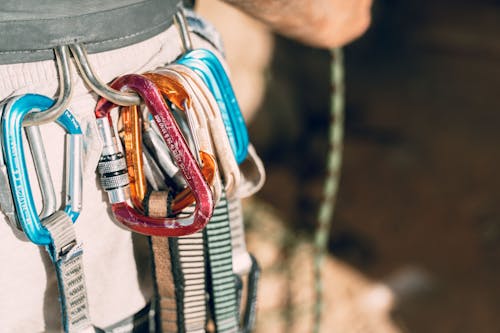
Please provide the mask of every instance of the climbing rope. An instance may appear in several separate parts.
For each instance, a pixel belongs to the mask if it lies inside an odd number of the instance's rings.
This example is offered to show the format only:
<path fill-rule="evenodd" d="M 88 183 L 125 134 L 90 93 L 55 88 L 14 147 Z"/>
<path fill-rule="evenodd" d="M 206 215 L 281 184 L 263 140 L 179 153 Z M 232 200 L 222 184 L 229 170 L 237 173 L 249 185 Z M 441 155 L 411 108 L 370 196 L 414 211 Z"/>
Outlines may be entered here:
<path fill-rule="evenodd" d="M 329 149 L 327 158 L 326 171 L 326 177 L 323 190 L 323 196 L 318 213 L 318 224 L 315 232 L 314 241 L 315 254 L 314 261 L 315 300 L 314 313 L 314 323 L 313 332 L 318 333 L 320 329 L 324 305 L 323 296 L 322 269 L 329 237 L 331 222 L 334 211 L 340 176 L 340 172 L 342 157 L 344 127 L 344 79 L 343 56 L 341 48 L 331 49 L 330 76 L 331 83 L 330 106 Z"/>

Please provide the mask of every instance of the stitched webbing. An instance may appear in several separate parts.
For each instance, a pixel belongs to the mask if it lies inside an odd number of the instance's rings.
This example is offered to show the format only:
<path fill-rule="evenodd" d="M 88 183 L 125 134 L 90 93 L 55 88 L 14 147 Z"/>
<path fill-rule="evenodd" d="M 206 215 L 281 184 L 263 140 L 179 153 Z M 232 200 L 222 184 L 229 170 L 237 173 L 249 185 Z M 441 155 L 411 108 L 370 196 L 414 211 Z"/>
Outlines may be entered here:
<path fill-rule="evenodd" d="M 237 286 L 238 294 L 237 292 L 238 308 L 241 308 L 241 300 L 243 284 L 241 276 L 248 274 L 245 308 L 243 312 L 243 322 L 241 332 L 246 333 L 252 331 L 255 324 L 256 316 L 257 289 L 260 273 L 260 269 L 256 260 L 247 250 L 246 246 L 241 199 L 237 197 L 232 197 L 228 199 L 229 214 L 231 231 L 231 240 L 233 251 L 233 272 L 238 275 L 239 280 Z"/>
<path fill-rule="evenodd" d="M 82 257 L 83 251 L 81 245 L 77 244 L 73 223 L 69 216 L 64 211 L 57 211 L 43 221 L 44 225 L 48 230 L 52 239 L 52 243 L 48 249 L 56 268 L 62 315 L 62 321 L 65 332 L 94 332 L 90 319 Z"/>
<path fill-rule="evenodd" d="M 248 273 L 252 265 L 252 261 L 248 252 L 247 251 L 245 237 L 241 199 L 237 197 L 228 198 L 229 216 L 229 220 L 231 231 L 231 241 L 233 253 L 233 272 L 239 275 L 242 275 Z"/>
<path fill-rule="evenodd" d="M 203 248 L 203 234 L 199 232 L 194 234 L 176 238 L 151 237 L 152 246 L 155 268 L 156 285 L 159 298 L 159 319 L 162 332 L 205 333 L 206 317 L 205 274 L 205 268 Z M 169 211 L 167 192 L 152 192 L 148 199 L 147 207 L 149 215 L 167 216 Z M 194 211 L 194 206 L 189 206 L 180 215 L 191 215 Z"/>
<path fill-rule="evenodd" d="M 206 250 L 208 254 L 208 265 L 210 273 L 208 281 L 209 289 L 211 295 L 210 302 L 211 307 L 217 332 L 238 332 L 239 324 L 239 320 L 238 305 L 235 278 L 233 274 L 232 251 L 231 236 L 229 222 L 229 209 L 227 199 L 223 191 L 220 201 L 215 207 L 213 215 L 203 233 L 206 241 Z"/>
<path fill-rule="evenodd" d="M 193 234 L 176 238 L 170 238 L 171 251 L 171 255 L 177 259 L 177 266 L 173 262 L 174 272 L 174 279 L 177 271 L 176 287 L 181 283 L 183 295 L 177 299 L 178 303 L 179 314 L 182 318 L 185 332 L 190 333 L 205 333 L 205 327 L 207 318 L 206 313 L 205 272 L 205 266 L 204 243 L 202 231 Z M 186 208 L 181 215 L 191 215 L 194 210 L 194 205 Z"/>
<path fill-rule="evenodd" d="M 161 332 L 166 333 L 175 333 L 178 331 L 177 320 L 177 309 L 175 289 L 174 278 L 173 278 L 168 238 L 164 237 L 158 237 L 154 236 L 150 238 L 153 253 L 154 267 L 154 271 L 158 301 L 157 312 L 157 327 L 161 327 Z M 147 207 L 147 214 L 153 217 L 165 217 L 168 213 L 168 203 L 169 194 L 165 191 L 153 192 L 149 195 Z"/>

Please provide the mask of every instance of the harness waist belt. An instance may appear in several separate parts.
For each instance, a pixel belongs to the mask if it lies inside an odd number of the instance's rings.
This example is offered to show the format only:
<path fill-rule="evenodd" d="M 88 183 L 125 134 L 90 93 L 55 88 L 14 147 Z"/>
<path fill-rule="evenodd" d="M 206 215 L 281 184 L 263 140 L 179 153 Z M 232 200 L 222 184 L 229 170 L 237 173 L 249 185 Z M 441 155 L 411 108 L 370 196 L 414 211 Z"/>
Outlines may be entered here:
<path fill-rule="evenodd" d="M 107 0 L 103 1 L 88 1 L 88 5 L 84 6 L 64 0 L 58 0 L 44 1 L 45 5 L 40 5 L 38 1 L 28 0 L 20 0 L 0 8 L 0 30 L 2 34 L 0 41 L 0 64 L 19 63 L 54 59 L 53 47 L 66 44 L 79 43 L 85 44 L 89 53 L 101 52 L 126 46 L 145 40 L 163 31 L 172 24 L 174 15 L 181 0 L 131 0 L 120 2 Z"/>

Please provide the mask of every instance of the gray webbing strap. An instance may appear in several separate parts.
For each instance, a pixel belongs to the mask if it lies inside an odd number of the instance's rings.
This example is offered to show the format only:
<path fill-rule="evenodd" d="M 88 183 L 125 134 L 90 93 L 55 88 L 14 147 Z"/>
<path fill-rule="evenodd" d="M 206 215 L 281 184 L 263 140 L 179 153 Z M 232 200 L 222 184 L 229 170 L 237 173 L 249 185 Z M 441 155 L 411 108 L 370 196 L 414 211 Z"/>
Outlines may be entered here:
<path fill-rule="evenodd" d="M 241 199 L 235 196 L 228 198 L 229 217 L 231 232 L 231 241 L 233 253 L 233 272 L 241 276 L 248 273 L 250 270 L 252 265 L 252 261 L 246 247 L 245 235 Z"/>
<path fill-rule="evenodd" d="M 151 237 L 155 269 L 156 284 L 159 301 L 159 313 L 157 317 L 163 333 L 170 332 L 204 333 L 207 319 L 206 314 L 205 273 L 205 262 L 203 238 L 202 231 L 195 234 L 174 238 Z M 145 206 L 149 215 L 168 216 L 168 192 L 151 192 Z M 194 211 L 194 205 L 183 210 L 179 217 L 191 215 Z"/>
<path fill-rule="evenodd" d="M 161 333 L 178 333 L 177 316 L 177 306 L 174 280 L 172 272 L 170 249 L 168 238 L 154 236 L 150 238 L 153 255 L 154 265 L 154 272 L 158 302 L 156 310 L 159 312 L 156 314 L 157 322 L 157 327 L 161 327 Z M 154 191 L 149 195 L 146 207 L 148 216 L 157 217 L 164 217 L 168 215 L 168 203 L 169 193 L 166 191 Z"/>
<path fill-rule="evenodd" d="M 48 247 L 48 251 L 55 265 L 56 269 L 61 306 L 63 327 L 65 332 L 95 332 L 90 320 L 82 258 L 83 250 L 81 246 L 77 242 L 72 220 L 64 211 L 56 211 L 55 213 L 43 220 L 44 225 L 48 230 L 52 239 L 52 244 Z"/>
<path fill-rule="evenodd" d="M 206 240 L 206 249 L 208 256 L 209 276 L 208 283 L 211 296 L 210 301 L 211 308 L 213 314 L 216 332 L 238 332 L 239 328 L 239 314 L 235 278 L 233 274 L 232 249 L 231 236 L 229 222 L 229 210 L 228 203 L 224 191 L 220 200 L 216 206 L 213 215 L 203 233 Z"/>
<path fill-rule="evenodd" d="M 205 328 L 207 320 L 207 315 L 205 285 L 206 281 L 205 272 L 205 261 L 203 233 L 201 231 L 193 234 L 170 239 L 171 243 L 171 251 L 172 257 L 177 257 L 178 262 L 178 266 L 174 266 L 174 278 L 176 270 L 180 279 L 176 279 L 176 287 L 182 280 L 182 286 L 183 296 L 178 298 L 178 304 L 179 314 L 182 314 L 183 323 L 186 333 L 205 333 Z M 191 215 L 194 211 L 194 204 L 183 210 L 182 214 Z"/>
<path fill-rule="evenodd" d="M 246 294 L 245 308 L 243 312 L 243 320 L 241 332 L 246 333 L 252 331 L 255 324 L 257 296 L 257 289 L 260 273 L 260 269 L 256 260 L 247 250 L 246 246 L 241 199 L 235 196 L 228 199 L 229 213 L 231 232 L 231 239 L 233 251 L 233 272 L 241 277 L 246 274 L 248 274 Z M 238 308 L 240 308 L 241 290 L 243 286 L 242 280 L 240 277 L 240 289 L 238 289 Z"/>

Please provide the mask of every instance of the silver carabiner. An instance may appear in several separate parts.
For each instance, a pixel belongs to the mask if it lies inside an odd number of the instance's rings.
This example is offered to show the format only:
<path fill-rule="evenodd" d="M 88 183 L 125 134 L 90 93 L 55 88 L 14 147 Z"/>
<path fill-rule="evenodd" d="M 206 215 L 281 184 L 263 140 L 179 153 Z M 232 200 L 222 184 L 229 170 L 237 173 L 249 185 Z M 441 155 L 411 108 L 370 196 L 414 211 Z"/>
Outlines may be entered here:
<path fill-rule="evenodd" d="M 68 46 L 65 45 L 61 46 L 57 46 L 54 50 L 57 65 L 59 81 L 59 94 L 55 103 L 47 110 L 43 112 L 31 112 L 23 119 L 23 127 L 46 124 L 55 121 L 66 109 L 72 94 L 72 90 L 71 71 L 69 67 L 69 51 Z"/>
<path fill-rule="evenodd" d="M 191 40 L 188 27 L 188 24 L 182 8 L 179 8 L 174 17 L 180 33 L 181 39 L 185 52 L 192 50 L 193 48 L 192 40 Z"/>
<path fill-rule="evenodd" d="M 87 54 L 84 48 L 81 44 L 73 44 L 69 46 L 81 75 L 84 80 L 91 88 L 94 92 L 117 105 L 126 106 L 138 105 L 141 103 L 141 99 L 138 94 L 131 92 L 124 92 L 118 91 L 105 84 L 97 77 L 88 60 Z"/>

